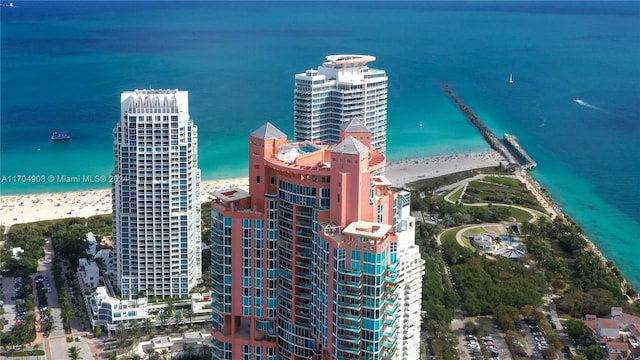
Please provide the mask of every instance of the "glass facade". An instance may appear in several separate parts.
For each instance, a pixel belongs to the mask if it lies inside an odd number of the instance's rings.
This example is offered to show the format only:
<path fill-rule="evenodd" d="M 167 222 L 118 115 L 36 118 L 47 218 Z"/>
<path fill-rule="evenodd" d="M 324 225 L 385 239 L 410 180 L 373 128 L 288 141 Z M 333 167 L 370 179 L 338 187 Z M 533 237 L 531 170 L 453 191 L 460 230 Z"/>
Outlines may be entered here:
<path fill-rule="evenodd" d="M 231 191 L 221 191 L 212 204 L 212 255 L 213 335 L 215 342 L 212 359 L 224 359 L 226 352 L 215 352 L 229 346 L 234 349 L 234 359 L 266 359 L 272 356 L 279 360 L 362 359 L 416 359 L 419 354 L 420 320 L 422 261 L 415 241 L 414 219 L 409 215 L 409 195 L 392 192 L 388 183 L 379 181 L 372 167 L 370 175 L 358 167 L 357 159 L 367 159 L 364 153 L 331 151 L 331 159 L 351 166 L 322 169 L 307 165 L 316 161 L 312 153 L 324 150 L 305 144 L 303 164 L 285 162 L 276 156 L 283 147 L 290 149 L 285 135 L 270 125 L 252 133 L 250 144 L 252 156 L 250 166 L 255 183 L 250 183 L 250 192 L 231 200 Z M 229 267 L 234 279 L 227 279 L 226 248 L 232 248 L 230 256 L 234 265 Z M 342 184 L 357 185 L 341 190 Z"/>
<path fill-rule="evenodd" d="M 112 185 L 114 203 L 113 214 L 113 236 L 117 267 L 117 286 L 124 298 L 141 295 L 165 297 L 188 297 L 189 290 L 201 282 L 200 207 L 198 196 L 200 177 L 197 154 L 197 128 L 188 115 L 188 93 L 176 90 L 139 90 L 122 93 L 121 102 L 122 116 L 114 130 L 114 178 L 125 179 Z"/>
<path fill-rule="evenodd" d="M 294 135 L 296 141 L 306 141 L 336 143 L 340 141 L 340 127 L 343 122 L 359 117 L 371 132 L 371 143 L 373 148 L 380 151 L 384 154 L 386 150 L 387 110 L 387 76 L 385 70 L 370 69 L 365 62 L 357 64 L 343 64 L 337 65 L 328 60 L 316 70 L 308 70 L 304 73 L 296 75 L 294 87 Z"/>

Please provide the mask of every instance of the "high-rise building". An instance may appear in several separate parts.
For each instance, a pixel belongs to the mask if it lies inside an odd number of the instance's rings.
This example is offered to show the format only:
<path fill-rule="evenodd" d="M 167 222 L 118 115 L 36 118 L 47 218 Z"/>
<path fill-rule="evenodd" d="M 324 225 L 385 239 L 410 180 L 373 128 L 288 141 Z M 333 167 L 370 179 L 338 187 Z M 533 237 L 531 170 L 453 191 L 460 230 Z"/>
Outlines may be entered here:
<path fill-rule="evenodd" d="M 294 137 L 296 141 L 304 141 L 337 143 L 340 139 L 340 127 L 344 122 L 359 117 L 371 132 L 371 143 L 373 148 L 385 154 L 386 150 L 387 110 L 387 76 L 384 70 L 368 68 L 368 63 L 376 60 L 375 56 L 361 55 L 331 55 L 326 57 L 326 61 L 315 70 L 311 69 L 295 75 L 294 102 Z"/>
<path fill-rule="evenodd" d="M 123 298 L 141 295 L 164 297 L 187 297 L 190 290 L 201 281 L 201 223 L 199 196 L 200 171 L 198 167 L 197 142 L 197 128 L 189 115 L 188 92 L 175 90 L 136 90 L 121 93 L 121 117 L 114 130 L 114 152 L 115 162 L 112 187 L 113 203 L 113 241 L 116 254 L 117 274 L 116 285 Z"/>
<path fill-rule="evenodd" d="M 415 220 L 409 213 L 410 197 L 409 192 L 393 192 L 390 181 L 376 171 L 385 165 L 385 155 L 371 147 L 371 132 L 355 118 L 342 126 L 338 143 L 288 142 L 286 135 L 268 122 L 249 136 L 249 192 L 239 189 L 231 189 L 215 192 L 212 202 L 212 355 L 212 359 L 297 359 L 364 359 L 379 360 L 398 359 L 419 359 L 423 261 L 415 241 Z"/>

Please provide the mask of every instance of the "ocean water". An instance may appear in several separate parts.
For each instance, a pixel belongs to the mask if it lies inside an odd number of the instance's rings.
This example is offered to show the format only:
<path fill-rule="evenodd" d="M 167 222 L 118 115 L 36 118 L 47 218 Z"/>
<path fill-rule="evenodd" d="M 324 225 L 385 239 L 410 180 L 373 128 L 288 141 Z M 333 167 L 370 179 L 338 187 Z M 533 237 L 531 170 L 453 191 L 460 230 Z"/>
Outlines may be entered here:
<path fill-rule="evenodd" d="M 565 211 L 577 221 L 608 258 L 615 263 L 638 289 L 640 285 L 640 250 L 636 238 L 640 230 L 640 147 L 636 144 L 640 138 L 640 2 L 205 2 L 104 1 L 53 2 L 17 1 L 14 8 L 1 8 L 0 176 L 7 177 L 0 185 L 0 194 L 32 193 L 109 187 L 109 183 L 16 182 L 14 176 L 109 176 L 113 165 L 112 130 L 119 117 L 119 100 L 121 91 L 148 88 L 176 88 L 190 91 L 190 114 L 199 127 L 199 161 L 204 180 L 247 176 L 247 136 L 268 120 L 290 136 L 292 132 L 294 74 L 321 65 L 325 55 L 340 53 L 372 54 L 378 59 L 370 66 L 387 70 L 389 80 L 388 159 L 393 160 L 489 149 L 475 129 L 441 91 L 441 85 L 449 84 L 496 134 L 513 133 L 539 165 L 532 173 Z M 50 132 L 68 130 L 73 138 L 67 142 L 51 142 Z M 511 72 L 516 83 L 506 83 Z M 584 104 L 572 101 L 577 96 Z"/>

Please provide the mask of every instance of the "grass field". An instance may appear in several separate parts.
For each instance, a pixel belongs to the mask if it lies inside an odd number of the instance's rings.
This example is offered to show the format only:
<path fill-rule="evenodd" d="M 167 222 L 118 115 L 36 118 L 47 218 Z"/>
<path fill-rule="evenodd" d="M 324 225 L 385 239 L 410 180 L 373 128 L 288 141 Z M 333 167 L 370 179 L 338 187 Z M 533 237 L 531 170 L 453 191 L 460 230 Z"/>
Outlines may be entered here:
<path fill-rule="evenodd" d="M 513 205 L 517 205 L 544 212 L 544 209 L 536 199 L 529 191 L 523 183 L 516 179 L 503 177 L 488 176 L 483 179 L 470 182 L 462 199 L 463 203 L 497 203 Z"/>

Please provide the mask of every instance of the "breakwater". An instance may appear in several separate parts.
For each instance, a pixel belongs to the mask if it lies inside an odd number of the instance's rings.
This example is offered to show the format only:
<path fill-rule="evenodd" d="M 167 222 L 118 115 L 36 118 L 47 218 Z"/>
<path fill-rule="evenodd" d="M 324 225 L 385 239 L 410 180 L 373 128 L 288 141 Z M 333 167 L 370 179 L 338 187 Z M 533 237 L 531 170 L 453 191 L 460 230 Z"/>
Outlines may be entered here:
<path fill-rule="evenodd" d="M 443 89 L 447 96 L 451 99 L 478 130 L 490 147 L 500 153 L 510 164 L 517 165 L 525 169 L 535 168 L 536 164 L 520 146 L 516 139 L 515 146 L 511 143 L 505 146 L 506 139 L 505 135 L 505 142 L 501 141 L 475 114 L 472 109 L 468 107 L 454 91 L 448 86 L 444 86 Z M 523 161 L 518 160 L 523 158 Z M 515 151 L 519 149 L 521 151 Z"/>
<path fill-rule="evenodd" d="M 507 147 L 514 155 L 517 159 L 521 165 L 522 169 L 529 169 L 534 168 L 538 165 L 536 163 L 520 145 L 516 136 L 508 134 L 504 134 L 504 142 Z"/>

